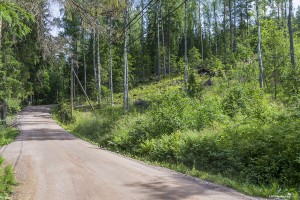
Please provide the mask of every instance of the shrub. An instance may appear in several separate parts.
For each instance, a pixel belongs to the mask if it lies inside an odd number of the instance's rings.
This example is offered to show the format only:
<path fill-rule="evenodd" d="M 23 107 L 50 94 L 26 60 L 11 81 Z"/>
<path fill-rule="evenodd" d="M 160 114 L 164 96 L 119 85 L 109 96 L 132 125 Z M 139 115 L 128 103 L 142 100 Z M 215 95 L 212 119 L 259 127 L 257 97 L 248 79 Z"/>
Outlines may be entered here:
<path fill-rule="evenodd" d="M 57 107 L 56 107 L 54 112 L 55 112 L 59 119 L 62 123 L 67 124 L 71 122 L 72 122 L 73 118 L 72 117 L 72 112 L 71 107 L 68 103 L 62 102 L 63 103 L 59 103 Z"/>

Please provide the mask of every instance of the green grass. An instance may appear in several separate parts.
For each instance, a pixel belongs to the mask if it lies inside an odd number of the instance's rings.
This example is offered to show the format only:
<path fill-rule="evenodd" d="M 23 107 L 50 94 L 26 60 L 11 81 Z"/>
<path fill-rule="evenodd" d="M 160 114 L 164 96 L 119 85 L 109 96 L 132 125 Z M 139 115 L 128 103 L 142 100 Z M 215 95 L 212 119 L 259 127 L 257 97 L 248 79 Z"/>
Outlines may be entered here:
<path fill-rule="evenodd" d="M 97 109 L 97 117 L 88 112 L 75 111 L 73 118 L 70 118 L 70 108 L 66 103 L 61 105 L 54 110 L 53 114 L 58 121 L 63 122 L 63 127 L 76 135 L 101 147 L 145 161 L 153 163 L 206 180 L 228 186 L 246 194 L 265 197 L 272 197 L 279 196 L 285 199 L 298 199 L 300 184 L 300 163 L 299 159 L 300 145 L 300 124 L 298 108 L 294 108 L 272 100 L 266 94 L 262 97 L 261 92 L 257 86 L 249 83 L 242 86 L 238 83 L 231 83 L 230 87 L 220 78 L 214 78 L 214 87 L 204 87 L 200 85 L 208 78 L 197 76 L 195 88 L 196 93 L 192 97 L 184 94 L 182 90 L 182 82 L 180 78 L 166 79 L 156 83 L 140 86 L 131 90 L 130 94 L 131 104 L 138 99 L 146 100 L 150 105 L 146 110 L 141 110 L 131 105 L 131 113 L 124 114 L 122 108 L 122 94 L 115 95 L 116 105 L 111 109 L 108 102 L 104 102 L 103 106 Z"/>
<path fill-rule="evenodd" d="M 0 199 L 9 199 L 9 195 L 13 192 L 13 189 L 16 184 L 16 180 L 15 182 L 13 167 L 9 165 L 4 166 L 4 160 L 1 156 L 0 159 Z M 15 137 L 19 134 L 19 130 L 16 129 L 11 127 L 6 127 L 0 126 L 0 145 L 1 147 L 10 143 L 14 141 Z"/>
<path fill-rule="evenodd" d="M 15 129 L 16 128 L 9 127 L 3 128 L 5 127 L 0 126 L 0 146 L 3 146 L 8 144 L 12 142 L 19 133 L 19 130 Z"/>

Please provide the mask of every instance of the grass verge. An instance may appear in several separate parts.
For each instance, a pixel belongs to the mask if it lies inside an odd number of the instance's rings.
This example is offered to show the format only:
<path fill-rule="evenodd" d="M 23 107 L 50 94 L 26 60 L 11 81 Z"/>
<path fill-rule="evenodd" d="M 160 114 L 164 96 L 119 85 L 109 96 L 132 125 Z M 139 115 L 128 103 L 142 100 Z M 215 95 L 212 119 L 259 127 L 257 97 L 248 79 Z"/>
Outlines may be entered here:
<path fill-rule="evenodd" d="M 16 184 L 16 182 L 14 177 L 14 173 L 12 165 L 8 165 L 4 166 L 4 158 L 0 156 L 0 199 L 9 199 L 9 197 L 13 191 L 13 189 Z M 1 147 L 10 143 L 14 141 L 15 137 L 20 133 L 17 129 L 10 127 L 6 127 L 0 126 L 0 147 Z"/>

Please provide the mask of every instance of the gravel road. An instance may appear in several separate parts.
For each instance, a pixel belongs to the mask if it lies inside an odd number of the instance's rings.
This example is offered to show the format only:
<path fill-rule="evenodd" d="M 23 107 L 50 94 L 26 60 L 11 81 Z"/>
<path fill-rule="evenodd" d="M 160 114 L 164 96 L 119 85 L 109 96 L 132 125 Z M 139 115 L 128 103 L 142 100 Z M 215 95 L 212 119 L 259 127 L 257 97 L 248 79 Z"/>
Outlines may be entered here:
<path fill-rule="evenodd" d="M 0 153 L 8 162 L 13 164 L 19 185 L 17 187 L 12 199 L 29 200 L 147 200 L 171 199 L 174 200 L 194 199 L 209 200 L 243 200 L 258 199 L 243 195 L 231 189 L 210 183 L 161 168 L 148 165 L 99 148 L 75 137 L 67 132 L 53 121 L 50 115 L 50 106 L 32 106 L 25 109 L 18 117 L 18 121 L 21 132 L 20 136 L 11 144 L 0 149 Z"/>

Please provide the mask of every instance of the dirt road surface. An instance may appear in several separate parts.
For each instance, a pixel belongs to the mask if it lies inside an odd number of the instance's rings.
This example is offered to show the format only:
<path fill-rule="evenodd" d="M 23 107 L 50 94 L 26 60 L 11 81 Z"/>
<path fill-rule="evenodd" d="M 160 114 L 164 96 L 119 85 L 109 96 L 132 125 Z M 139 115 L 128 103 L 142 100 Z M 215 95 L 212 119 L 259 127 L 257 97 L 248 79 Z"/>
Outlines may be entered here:
<path fill-rule="evenodd" d="M 18 121 L 21 132 L 20 136 L 11 144 L 0 149 L 1 155 L 5 157 L 6 161 L 13 164 L 19 185 L 17 187 L 12 199 L 27 200 L 157 200 L 161 199 L 180 200 L 190 199 L 213 200 L 243 200 L 257 199 L 252 197 L 248 197 L 228 188 L 220 186 L 187 176 L 165 169 L 148 165 L 99 148 L 75 137 L 67 132 L 53 121 L 50 115 L 50 106 L 39 106 L 35 107 L 27 107 L 18 117 Z"/>

